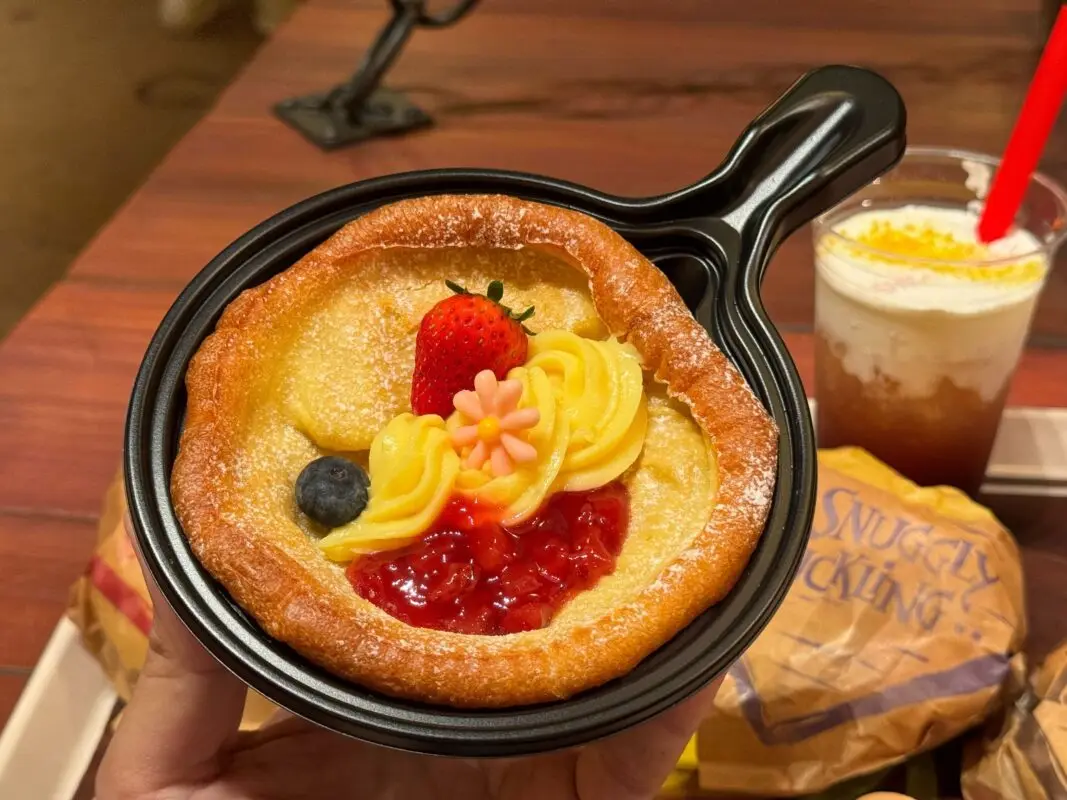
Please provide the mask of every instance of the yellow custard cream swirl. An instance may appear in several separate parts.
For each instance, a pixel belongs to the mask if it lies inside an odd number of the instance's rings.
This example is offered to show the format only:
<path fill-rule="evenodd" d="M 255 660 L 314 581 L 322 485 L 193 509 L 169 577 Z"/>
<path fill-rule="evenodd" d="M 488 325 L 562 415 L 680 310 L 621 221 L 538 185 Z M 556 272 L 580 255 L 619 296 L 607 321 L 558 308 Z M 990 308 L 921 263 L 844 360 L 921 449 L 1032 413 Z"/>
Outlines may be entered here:
<path fill-rule="evenodd" d="M 369 502 L 361 515 L 353 521 L 334 530 L 320 541 L 319 546 L 327 557 L 336 561 L 347 561 L 359 555 L 399 547 L 409 543 L 429 527 L 441 512 L 451 495 L 460 466 L 460 460 L 452 445 L 443 420 L 437 415 L 416 416 L 406 412 L 394 418 L 374 437 L 369 456 Z"/>
<path fill-rule="evenodd" d="M 635 462 L 643 447 L 647 426 L 647 408 L 640 357 L 634 346 L 611 339 L 604 341 L 589 340 L 565 331 L 549 331 L 532 338 L 527 367 L 544 369 L 552 383 L 559 402 L 560 410 L 569 420 L 570 438 L 558 481 L 558 490 L 583 491 L 602 486 L 618 477 Z"/>
<path fill-rule="evenodd" d="M 552 330 L 531 337 L 527 363 L 510 371 L 507 378 L 523 384 L 517 408 L 537 408 L 539 421 L 523 433 L 523 439 L 535 448 L 537 457 L 519 464 L 509 474 L 495 475 L 487 462 L 477 469 L 463 467 L 471 446 L 455 449 L 450 433 L 473 422 L 457 410 L 446 422 L 434 415 L 416 417 L 408 412 L 393 419 L 374 439 L 369 458 L 369 503 L 358 519 L 330 533 L 319 543 L 326 556 L 336 561 L 346 561 L 366 553 L 397 548 L 409 544 L 430 527 L 454 491 L 504 508 L 503 523 L 511 526 L 532 516 L 552 492 L 591 490 L 615 480 L 634 464 L 643 449 L 648 419 L 640 358 L 633 346 L 611 339 L 603 341 L 590 340 L 568 332 Z"/>
<path fill-rule="evenodd" d="M 511 474 L 494 477 L 488 464 L 479 469 L 461 469 L 456 484 L 457 490 L 505 509 L 502 521 L 505 525 L 518 523 L 532 515 L 556 486 L 557 478 L 564 463 L 570 436 L 568 417 L 561 412 L 551 381 L 542 369 L 528 366 L 513 368 L 508 375 L 508 380 L 517 380 L 524 386 L 518 405 L 519 409 L 533 407 L 539 410 L 539 421 L 525 433 L 525 440 L 535 448 L 538 456 L 528 463 L 518 464 Z M 469 423 L 459 411 L 450 416 L 447 424 L 450 431 Z"/>

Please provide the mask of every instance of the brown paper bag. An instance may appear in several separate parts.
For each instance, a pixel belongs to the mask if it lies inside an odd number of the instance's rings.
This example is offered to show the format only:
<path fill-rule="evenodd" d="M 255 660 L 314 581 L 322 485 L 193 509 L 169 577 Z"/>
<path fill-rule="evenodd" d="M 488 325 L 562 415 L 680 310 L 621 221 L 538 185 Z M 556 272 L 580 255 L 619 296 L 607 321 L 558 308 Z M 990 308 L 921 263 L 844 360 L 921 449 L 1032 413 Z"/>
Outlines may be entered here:
<path fill-rule="evenodd" d="M 997 704 L 1026 631 L 1021 568 L 1016 544 L 991 513 L 953 489 L 919 489 L 865 453 L 849 449 L 819 454 L 819 498 L 809 546 L 789 595 L 766 630 L 730 672 L 715 703 L 715 711 L 697 732 L 700 786 L 725 793 L 783 796 L 818 792 L 851 777 L 871 773 L 948 740 L 984 719 Z"/>
<path fill-rule="evenodd" d="M 114 480 L 105 497 L 98 533 L 97 546 L 85 574 L 72 586 L 68 607 L 68 615 L 80 630 L 85 646 L 96 658 L 124 702 L 129 700 L 147 652 L 152 616 L 151 600 L 132 545 L 124 529 L 123 518 L 126 512 L 125 494 L 121 475 Z M 278 709 L 258 693 L 249 690 L 241 725 L 242 729 L 256 729 Z"/>
<path fill-rule="evenodd" d="M 68 615 L 81 631 L 84 644 L 97 659 L 112 682 L 121 699 L 127 702 L 147 652 L 148 636 L 152 620 L 151 601 L 133 547 L 123 529 L 123 517 L 126 507 L 121 475 L 113 481 L 105 497 L 98 532 L 96 548 L 85 573 L 72 587 L 68 607 Z"/>
<path fill-rule="evenodd" d="M 965 800 L 1060 800 L 1067 797 L 1067 642 L 1048 657 L 1034 676 L 1028 689 L 1008 712 L 1000 735 L 991 741 L 979 742 L 971 747 L 961 782 Z"/>

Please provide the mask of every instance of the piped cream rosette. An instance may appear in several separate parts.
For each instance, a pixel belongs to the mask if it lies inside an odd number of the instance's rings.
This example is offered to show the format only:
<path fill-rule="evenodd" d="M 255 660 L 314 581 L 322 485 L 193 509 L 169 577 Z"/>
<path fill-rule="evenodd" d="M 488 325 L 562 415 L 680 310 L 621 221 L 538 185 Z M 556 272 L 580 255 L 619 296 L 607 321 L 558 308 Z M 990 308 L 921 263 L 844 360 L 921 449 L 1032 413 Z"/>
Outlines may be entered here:
<path fill-rule="evenodd" d="M 537 455 L 510 463 L 506 470 L 495 470 L 489 459 L 470 456 L 479 442 L 469 432 L 474 426 L 498 436 L 496 419 L 485 423 L 458 410 L 445 421 L 436 415 L 418 416 L 408 413 L 397 416 L 374 438 L 369 461 L 370 490 L 368 506 L 356 520 L 328 534 L 319 545 L 330 559 L 344 562 L 363 554 L 401 547 L 417 539 L 431 525 L 455 492 L 504 508 L 502 523 L 511 526 L 532 516 L 552 492 L 591 490 L 615 480 L 634 464 L 642 449 L 647 428 L 647 408 L 640 357 L 631 345 L 612 339 L 597 342 L 569 332 L 552 330 L 531 337 L 527 364 L 510 370 L 507 382 L 516 381 L 523 387 L 515 409 L 537 409 L 538 413 L 521 415 L 537 424 L 511 433 L 533 448 Z M 479 396 L 490 391 L 479 386 Z"/>
<path fill-rule="evenodd" d="M 450 496 L 460 469 L 460 460 L 452 445 L 443 420 L 437 415 L 416 416 L 405 412 L 392 419 L 376 436 L 371 446 L 368 465 L 371 481 L 369 502 L 359 518 L 334 530 L 320 541 L 320 547 L 328 558 L 335 561 L 347 561 L 359 555 L 402 546 L 429 527 L 440 513 Z"/>
<path fill-rule="evenodd" d="M 647 424 L 647 409 L 640 358 L 635 348 L 616 340 L 592 341 L 564 331 L 549 331 L 532 338 L 527 368 L 531 370 L 543 370 L 550 380 L 561 411 L 568 419 L 570 429 L 565 458 L 559 473 L 557 489 L 564 491 L 585 491 L 602 486 L 618 477 L 635 462 L 643 447 Z"/>

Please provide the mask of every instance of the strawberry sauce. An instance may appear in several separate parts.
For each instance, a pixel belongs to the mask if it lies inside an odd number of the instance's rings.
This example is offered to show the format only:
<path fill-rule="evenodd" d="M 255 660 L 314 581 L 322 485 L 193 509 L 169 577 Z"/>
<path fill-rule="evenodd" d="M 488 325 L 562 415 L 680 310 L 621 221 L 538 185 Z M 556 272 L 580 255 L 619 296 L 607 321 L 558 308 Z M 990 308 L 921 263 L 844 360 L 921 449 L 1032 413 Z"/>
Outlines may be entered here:
<path fill-rule="evenodd" d="M 562 606 L 580 592 L 594 586 L 602 576 L 613 572 L 629 524 L 629 497 L 626 488 L 617 481 L 589 492 L 556 493 L 529 521 L 507 529 L 499 523 L 499 510 L 463 497 L 454 497 L 421 541 L 404 548 L 366 556 L 351 563 L 346 574 L 357 593 L 396 618 L 414 626 L 472 634 L 506 634 L 545 627 Z"/>

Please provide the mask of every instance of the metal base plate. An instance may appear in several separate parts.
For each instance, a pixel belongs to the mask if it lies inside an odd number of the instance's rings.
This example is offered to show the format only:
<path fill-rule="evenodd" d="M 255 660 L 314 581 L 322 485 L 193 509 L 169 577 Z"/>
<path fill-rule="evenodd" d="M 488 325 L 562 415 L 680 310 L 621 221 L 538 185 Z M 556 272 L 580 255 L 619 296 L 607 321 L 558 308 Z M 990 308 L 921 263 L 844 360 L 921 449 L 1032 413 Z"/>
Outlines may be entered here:
<path fill-rule="evenodd" d="M 355 120 L 350 119 L 344 108 L 331 103 L 329 99 L 336 91 L 288 99 L 277 104 L 274 109 L 277 116 L 323 150 L 330 150 L 376 137 L 396 135 L 431 125 L 433 119 L 399 92 L 380 87 L 370 95 L 359 118 Z"/>

